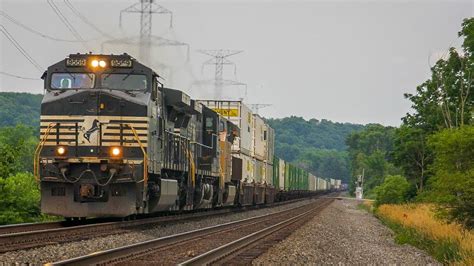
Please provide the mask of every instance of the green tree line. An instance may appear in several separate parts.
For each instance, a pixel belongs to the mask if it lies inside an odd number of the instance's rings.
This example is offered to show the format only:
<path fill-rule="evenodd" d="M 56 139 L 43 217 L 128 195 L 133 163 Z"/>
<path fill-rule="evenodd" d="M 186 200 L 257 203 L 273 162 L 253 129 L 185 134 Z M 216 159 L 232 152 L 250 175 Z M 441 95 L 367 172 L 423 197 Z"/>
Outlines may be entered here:
<path fill-rule="evenodd" d="M 344 182 L 348 182 L 351 177 L 349 156 L 345 140 L 351 133 L 359 131 L 365 128 L 365 126 L 356 124 L 332 122 L 324 119 L 320 120 L 314 119 L 306 120 L 301 117 L 292 116 L 280 119 L 267 119 L 268 123 L 274 128 L 276 133 L 275 146 L 275 155 L 280 158 L 293 163 L 321 177 L 342 179 Z"/>
<path fill-rule="evenodd" d="M 18 124 L 22 124 L 37 127 L 39 127 L 40 111 L 40 106 L 42 98 L 42 95 L 25 93 L 0 92 L 0 127 L 7 126 L 14 126 Z"/>
<path fill-rule="evenodd" d="M 371 125 L 363 131 L 351 134 L 346 140 L 349 150 L 352 179 L 353 185 L 357 175 L 361 174 L 364 168 L 365 178 L 364 190 L 367 196 L 376 198 L 379 203 L 396 203 L 412 200 L 424 201 L 436 203 L 439 208 L 439 213 L 449 219 L 458 221 L 469 228 L 474 228 L 474 62 L 474 17 L 463 21 L 459 36 L 463 38 L 461 49 L 450 48 L 447 57 L 439 59 L 431 69 L 431 77 L 416 88 L 416 93 L 405 93 L 405 98 L 411 102 L 413 111 L 402 117 L 402 125 L 398 128 Z"/>

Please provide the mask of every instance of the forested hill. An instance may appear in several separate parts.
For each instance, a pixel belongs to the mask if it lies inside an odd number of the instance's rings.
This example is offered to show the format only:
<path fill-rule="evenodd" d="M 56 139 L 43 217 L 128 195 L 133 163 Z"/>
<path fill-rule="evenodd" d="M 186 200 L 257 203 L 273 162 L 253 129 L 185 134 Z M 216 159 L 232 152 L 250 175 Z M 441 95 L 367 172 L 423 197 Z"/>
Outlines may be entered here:
<path fill-rule="evenodd" d="M 365 127 L 362 125 L 347 123 L 340 123 L 322 119 L 323 120 L 311 119 L 308 121 L 300 117 L 292 116 L 280 119 L 268 119 L 269 124 L 275 129 L 276 135 L 276 141 L 280 150 L 276 152 L 280 155 L 279 156 L 287 160 L 292 161 L 298 157 L 299 153 L 307 149 L 313 149 L 311 148 L 342 151 L 346 150 L 345 140 L 352 132 L 361 130 Z"/>
<path fill-rule="evenodd" d="M 345 142 L 346 138 L 352 133 L 363 130 L 365 126 L 357 124 L 332 122 L 324 119 L 320 120 L 314 119 L 306 120 L 300 117 L 294 116 L 280 119 L 267 119 L 270 125 L 274 128 L 276 133 L 275 155 L 287 161 L 294 162 L 319 176 L 333 178 L 340 178 L 347 182 L 350 176 L 349 159 Z"/>
<path fill-rule="evenodd" d="M 38 127 L 39 123 L 40 103 L 41 103 L 42 95 L 36 94 L 23 93 L 5 92 L 0 92 L 0 127 L 7 126 L 13 126 L 17 124 L 21 124 Z"/>

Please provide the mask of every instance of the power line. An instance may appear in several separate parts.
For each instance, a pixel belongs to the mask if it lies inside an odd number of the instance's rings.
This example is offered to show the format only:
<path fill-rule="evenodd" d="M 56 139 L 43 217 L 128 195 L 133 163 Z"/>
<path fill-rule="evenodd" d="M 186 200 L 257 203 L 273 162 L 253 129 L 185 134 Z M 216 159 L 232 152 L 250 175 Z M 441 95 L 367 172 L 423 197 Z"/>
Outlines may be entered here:
<path fill-rule="evenodd" d="M 15 47 L 31 64 L 41 72 L 43 72 L 43 68 L 29 55 L 26 51 L 14 38 L 7 30 L 3 25 L 0 25 L 1 30 L 3 33 L 7 38 Z"/>
<path fill-rule="evenodd" d="M 2 11 L 0 11 L 0 15 L 4 17 L 13 23 L 22 28 L 32 33 L 42 37 L 46 39 L 62 42 L 69 42 L 73 43 L 82 42 L 77 40 L 72 40 L 62 39 L 50 36 L 42 33 L 27 26 L 11 16 L 6 13 Z"/>
<path fill-rule="evenodd" d="M 102 35 L 108 37 L 106 38 L 114 39 L 114 37 L 103 31 L 90 21 L 78 10 L 72 5 L 72 3 L 67 0 L 64 0 L 64 2 L 71 11 L 77 16 L 86 24 Z"/>
<path fill-rule="evenodd" d="M 29 80 L 40 80 L 42 79 L 36 78 L 21 76 L 9 73 L 1 71 L 0 70 L 0 74 L 11 77 L 20 79 Z"/>
<path fill-rule="evenodd" d="M 240 50 L 229 50 L 221 49 L 217 50 L 198 50 L 198 52 L 207 55 L 212 58 L 206 61 L 202 65 L 202 71 L 206 65 L 215 65 L 215 74 L 213 82 L 214 84 L 214 96 L 217 100 L 222 98 L 222 91 L 224 86 L 237 85 L 247 85 L 238 81 L 230 80 L 224 80 L 223 77 L 224 65 L 230 65 L 234 67 L 234 76 L 236 73 L 236 66 L 233 62 L 228 59 L 228 57 L 244 52 Z"/>
<path fill-rule="evenodd" d="M 72 25 L 66 17 L 56 5 L 53 0 L 47 0 L 47 2 L 61 21 L 66 27 L 73 35 L 77 40 L 81 41 L 82 45 L 87 49 L 89 48 L 84 44 L 84 40 L 81 36 Z"/>

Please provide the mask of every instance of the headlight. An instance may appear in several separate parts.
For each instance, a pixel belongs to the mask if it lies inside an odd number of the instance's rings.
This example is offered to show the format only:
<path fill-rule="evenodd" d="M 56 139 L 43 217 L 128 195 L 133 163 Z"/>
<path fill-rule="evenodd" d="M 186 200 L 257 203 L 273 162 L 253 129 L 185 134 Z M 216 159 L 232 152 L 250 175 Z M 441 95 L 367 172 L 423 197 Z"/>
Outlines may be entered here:
<path fill-rule="evenodd" d="M 91 66 L 94 67 L 94 68 L 99 66 L 99 61 L 97 60 L 92 60 L 91 62 Z"/>
<path fill-rule="evenodd" d="M 121 155 L 122 151 L 120 147 L 112 147 L 110 152 L 113 157 L 117 157 Z"/>
<path fill-rule="evenodd" d="M 61 146 L 59 147 L 57 147 L 56 151 L 58 155 L 65 155 L 66 153 L 66 148 Z"/>
<path fill-rule="evenodd" d="M 93 68 L 98 68 L 96 67 L 105 68 L 107 66 L 107 62 L 104 60 L 94 59 L 90 61 L 90 66 Z"/>

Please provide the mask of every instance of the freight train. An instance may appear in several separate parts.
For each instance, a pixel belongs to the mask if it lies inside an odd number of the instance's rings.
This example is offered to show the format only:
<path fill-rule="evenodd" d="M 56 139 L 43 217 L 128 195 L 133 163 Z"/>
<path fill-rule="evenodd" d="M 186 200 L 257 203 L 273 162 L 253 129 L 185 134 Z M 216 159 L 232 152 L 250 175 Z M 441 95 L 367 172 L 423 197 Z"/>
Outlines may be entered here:
<path fill-rule="evenodd" d="M 193 99 L 183 91 L 165 87 L 158 74 L 129 55 L 72 54 L 66 58 L 50 66 L 43 75 L 45 93 L 41 105 L 40 141 L 34 156 L 34 174 L 41 186 L 41 209 L 43 213 L 62 216 L 67 218 L 92 217 L 121 217 L 165 211 L 265 204 L 338 188 L 336 182 L 316 177 L 274 156 L 274 130 L 261 118 L 240 101 L 200 100 Z"/>

